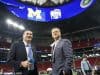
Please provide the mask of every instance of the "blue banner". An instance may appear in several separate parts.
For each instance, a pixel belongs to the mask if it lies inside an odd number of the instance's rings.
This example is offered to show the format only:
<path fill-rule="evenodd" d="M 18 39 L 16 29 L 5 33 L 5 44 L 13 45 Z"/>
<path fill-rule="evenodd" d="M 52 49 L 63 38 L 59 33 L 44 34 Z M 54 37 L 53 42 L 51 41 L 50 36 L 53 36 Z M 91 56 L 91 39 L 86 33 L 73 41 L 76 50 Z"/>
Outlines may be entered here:
<path fill-rule="evenodd" d="M 74 0 L 71 2 L 67 4 L 59 5 L 61 6 L 49 7 L 40 7 L 32 5 L 25 4 L 21 2 L 19 2 L 16 0 L 0 0 L 3 4 L 4 3 L 9 11 L 18 17 L 25 19 L 37 21 L 47 22 L 52 21 L 56 21 L 61 20 L 68 19 L 81 13 L 84 11 L 93 4 L 96 0 Z"/>

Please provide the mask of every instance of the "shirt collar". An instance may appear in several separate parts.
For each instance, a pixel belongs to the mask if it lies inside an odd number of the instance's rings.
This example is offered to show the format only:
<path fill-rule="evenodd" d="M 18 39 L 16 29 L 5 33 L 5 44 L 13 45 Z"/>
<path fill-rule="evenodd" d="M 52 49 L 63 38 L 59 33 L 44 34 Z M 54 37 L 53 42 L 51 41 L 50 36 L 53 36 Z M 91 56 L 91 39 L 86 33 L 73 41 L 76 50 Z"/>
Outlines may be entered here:
<path fill-rule="evenodd" d="M 31 44 L 26 43 L 28 42 L 23 41 L 24 44 L 27 48 L 27 46 L 31 46 Z"/>
<path fill-rule="evenodd" d="M 55 43 L 55 46 L 61 39 L 60 37 L 59 39 L 53 42 L 50 46 L 53 47 Z"/>

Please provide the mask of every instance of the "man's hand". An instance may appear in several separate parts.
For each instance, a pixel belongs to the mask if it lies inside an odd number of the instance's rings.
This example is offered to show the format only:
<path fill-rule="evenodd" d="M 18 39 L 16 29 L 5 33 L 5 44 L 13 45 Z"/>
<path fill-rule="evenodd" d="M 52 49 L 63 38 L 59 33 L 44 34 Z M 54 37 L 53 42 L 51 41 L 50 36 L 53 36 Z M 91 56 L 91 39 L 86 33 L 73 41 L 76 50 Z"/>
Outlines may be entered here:
<path fill-rule="evenodd" d="M 29 66 L 29 61 L 25 60 L 27 61 L 22 61 L 21 63 L 21 67 L 28 68 Z"/>
<path fill-rule="evenodd" d="M 32 65 L 33 64 L 29 62 L 28 65 L 28 67 L 31 67 Z"/>

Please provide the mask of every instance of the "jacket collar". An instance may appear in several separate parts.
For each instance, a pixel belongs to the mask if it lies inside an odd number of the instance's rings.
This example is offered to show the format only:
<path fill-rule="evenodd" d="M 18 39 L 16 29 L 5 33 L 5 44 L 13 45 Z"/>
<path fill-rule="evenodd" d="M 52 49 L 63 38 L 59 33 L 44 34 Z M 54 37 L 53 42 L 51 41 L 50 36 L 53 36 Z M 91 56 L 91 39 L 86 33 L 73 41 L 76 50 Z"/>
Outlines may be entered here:
<path fill-rule="evenodd" d="M 50 46 L 53 47 L 56 43 L 56 46 L 61 39 L 60 37 L 59 39 L 53 42 Z"/>

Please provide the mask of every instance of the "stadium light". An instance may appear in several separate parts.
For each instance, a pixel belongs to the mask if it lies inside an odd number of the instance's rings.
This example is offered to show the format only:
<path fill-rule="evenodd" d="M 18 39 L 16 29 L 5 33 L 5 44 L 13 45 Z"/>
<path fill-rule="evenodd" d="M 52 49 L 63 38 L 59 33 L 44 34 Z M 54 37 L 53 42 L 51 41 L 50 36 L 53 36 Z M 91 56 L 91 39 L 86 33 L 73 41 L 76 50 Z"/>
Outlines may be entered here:
<path fill-rule="evenodd" d="M 23 25 L 19 24 L 18 23 L 11 20 L 12 19 L 8 19 L 7 18 L 6 23 L 12 26 L 21 30 L 25 30 L 25 27 Z"/>
<path fill-rule="evenodd" d="M 7 19 L 6 22 L 8 24 L 13 24 L 12 20 L 11 19 Z"/>
<path fill-rule="evenodd" d="M 22 30 L 25 30 L 25 27 L 22 25 L 21 25 L 18 27 Z"/>
<path fill-rule="evenodd" d="M 18 28 L 18 24 L 17 23 L 13 23 L 12 26 Z"/>

